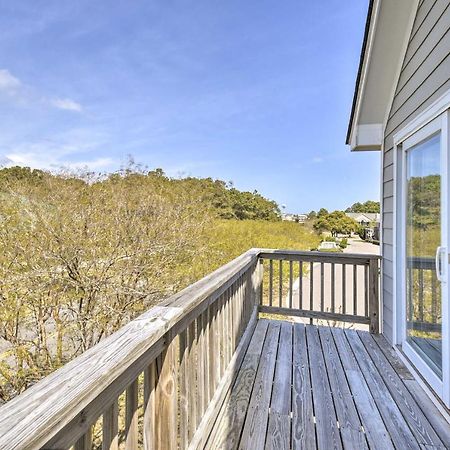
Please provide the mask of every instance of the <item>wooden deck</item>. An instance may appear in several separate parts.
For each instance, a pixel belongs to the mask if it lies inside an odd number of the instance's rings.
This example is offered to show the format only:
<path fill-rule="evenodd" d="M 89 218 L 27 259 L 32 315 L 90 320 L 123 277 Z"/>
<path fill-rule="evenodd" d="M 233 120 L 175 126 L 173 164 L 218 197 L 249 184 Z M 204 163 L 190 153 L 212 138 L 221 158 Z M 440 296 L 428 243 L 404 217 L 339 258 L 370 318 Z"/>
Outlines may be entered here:
<path fill-rule="evenodd" d="M 237 377 L 226 397 L 205 448 L 210 449 L 342 449 L 427 449 L 450 448 L 450 426 L 396 355 L 383 336 L 355 330 L 307 325 L 261 319 L 257 324 L 254 333 L 240 367 L 236 368 Z"/>

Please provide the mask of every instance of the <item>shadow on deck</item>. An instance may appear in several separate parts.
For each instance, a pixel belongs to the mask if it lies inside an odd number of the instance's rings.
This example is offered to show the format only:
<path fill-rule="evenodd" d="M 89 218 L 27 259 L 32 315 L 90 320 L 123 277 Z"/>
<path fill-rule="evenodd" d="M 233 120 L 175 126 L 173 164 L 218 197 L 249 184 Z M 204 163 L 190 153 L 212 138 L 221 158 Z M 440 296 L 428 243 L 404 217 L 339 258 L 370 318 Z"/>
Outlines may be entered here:
<path fill-rule="evenodd" d="M 363 449 L 450 448 L 450 426 L 400 360 L 383 336 L 347 329 L 315 326 L 289 322 L 259 319 L 233 386 L 224 402 L 205 448 L 210 449 L 287 449 L 306 448 L 335 449 L 344 448 Z"/>

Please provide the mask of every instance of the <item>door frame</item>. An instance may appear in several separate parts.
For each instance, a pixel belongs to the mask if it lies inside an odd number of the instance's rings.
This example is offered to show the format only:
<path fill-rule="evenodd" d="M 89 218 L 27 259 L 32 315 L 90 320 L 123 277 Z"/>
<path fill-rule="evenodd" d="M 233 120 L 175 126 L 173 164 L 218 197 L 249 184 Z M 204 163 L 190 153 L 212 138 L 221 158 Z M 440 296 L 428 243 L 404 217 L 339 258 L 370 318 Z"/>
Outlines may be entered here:
<path fill-rule="evenodd" d="M 393 208 L 394 212 L 393 223 L 393 240 L 394 250 L 393 254 L 394 272 L 394 303 L 393 308 L 394 328 L 393 332 L 394 344 L 401 345 L 403 351 L 419 373 L 442 400 L 450 409 L 450 303 L 449 299 L 450 265 L 449 233 L 450 223 L 449 198 L 450 190 L 449 174 L 450 142 L 449 136 L 450 126 L 450 90 L 440 98 L 394 136 L 394 165 Z M 403 147 L 405 141 L 409 148 L 414 145 L 414 141 L 420 142 L 440 131 L 441 135 L 441 166 L 442 170 L 441 189 L 441 246 L 446 247 L 445 266 L 445 282 L 441 283 L 442 307 L 442 381 L 435 373 L 406 341 L 406 271 L 404 255 L 406 251 L 405 236 L 406 191 L 405 187 L 406 163 L 406 151 Z"/>

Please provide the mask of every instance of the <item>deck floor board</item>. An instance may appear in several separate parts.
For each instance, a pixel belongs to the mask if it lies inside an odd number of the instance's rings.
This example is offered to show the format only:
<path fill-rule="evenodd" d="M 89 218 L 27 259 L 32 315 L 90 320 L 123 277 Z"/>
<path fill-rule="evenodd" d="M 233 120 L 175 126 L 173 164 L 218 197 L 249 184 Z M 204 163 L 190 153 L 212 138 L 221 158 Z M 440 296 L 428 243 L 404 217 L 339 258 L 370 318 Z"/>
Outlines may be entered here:
<path fill-rule="evenodd" d="M 284 321 L 264 320 L 263 324 L 258 324 L 235 382 L 225 400 L 205 448 L 216 449 L 339 449 L 450 448 L 450 426 L 391 348 L 385 339 L 368 333 L 329 327 L 320 327 Z"/>

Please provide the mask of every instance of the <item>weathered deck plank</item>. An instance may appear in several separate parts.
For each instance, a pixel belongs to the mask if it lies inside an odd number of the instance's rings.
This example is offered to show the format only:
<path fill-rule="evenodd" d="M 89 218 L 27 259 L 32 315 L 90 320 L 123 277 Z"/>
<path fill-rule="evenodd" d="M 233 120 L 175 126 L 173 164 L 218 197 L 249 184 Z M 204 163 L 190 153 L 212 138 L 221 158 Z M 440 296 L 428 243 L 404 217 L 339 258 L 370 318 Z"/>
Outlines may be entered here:
<path fill-rule="evenodd" d="M 339 431 L 337 418 L 327 374 L 323 355 L 320 343 L 317 327 L 309 326 L 306 330 L 311 372 L 311 376 L 313 395 L 313 401 L 316 420 L 317 439 L 319 448 L 328 449 L 342 449 L 341 437 Z"/>
<path fill-rule="evenodd" d="M 346 330 L 345 334 L 355 355 L 356 359 L 365 378 L 377 406 L 383 418 L 392 440 L 397 448 L 412 449 L 417 449 L 420 447 L 406 422 L 377 369 L 363 345 L 356 331 L 354 330 Z"/>
<path fill-rule="evenodd" d="M 205 449 L 250 449 L 254 450 L 271 449 L 375 449 L 390 450 L 395 448 L 450 449 L 450 426 L 383 338 L 364 332 L 261 319 L 257 326 L 235 382 L 224 402 Z"/>
<path fill-rule="evenodd" d="M 212 448 L 219 448 L 224 450 L 237 448 L 250 399 L 262 350 L 268 327 L 268 321 L 263 320 L 259 320 L 236 380 L 230 394 L 225 401 L 208 442 L 208 446 Z"/>
<path fill-rule="evenodd" d="M 242 437 L 239 446 L 240 449 L 245 450 L 250 448 L 259 449 L 264 448 L 266 436 L 269 410 L 275 366 L 280 329 L 280 322 L 270 322 L 266 340 L 263 348 L 263 352 L 258 370 L 252 395 L 247 414 L 242 433 Z"/>
<path fill-rule="evenodd" d="M 293 351 L 293 369 L 292 418 L 292 446 L 293 450 L 302 449 L 316 449 L 315 427 L 309 364 L 306 340 L 306 330 L 305 325 L 297 323 L 293 325 L 294 330 Z"/>
<path fill-rule="evenodd" d="M 329 327 L 319 327 L 319 334 L 324 354 L 324 358 L 336 410 L 340 431 L 345 448 L 358 450 L 367 449 L 367 442 L 362 427 L 340 360 L 339 355 L 335 346 L 330 329 Z"/>
<path fill-rule="evenodd" d="M 391 394 L 420 445 L 443 447 L 443 444 L 417 404 L 399 377 L 377 345 L 370 334 L 366 333 L 357 333 L 369 353 Z"/>
<path fill-rule="evenodd" d="M 266 449 L 290 450 L 291 418 L 291 396 L 292 386 L 291 382 L 292 374 L 292 323 L 284 322 L 281 326 L 279 345 L 277 355 L 274 382 L 270 408 L 268 430 L 266 444 Z"/>
<path fill-rule="evenodd" d="M 331 328 L 332 333 L 353 397 L 357 409 L 365 430 L 366 435 L 370 448 L 379 448 L 389 450 L 395 450 L 388 432 L 370 391 L 357 363 L 353 353 L 342 329 L 338 328 Z"/>

